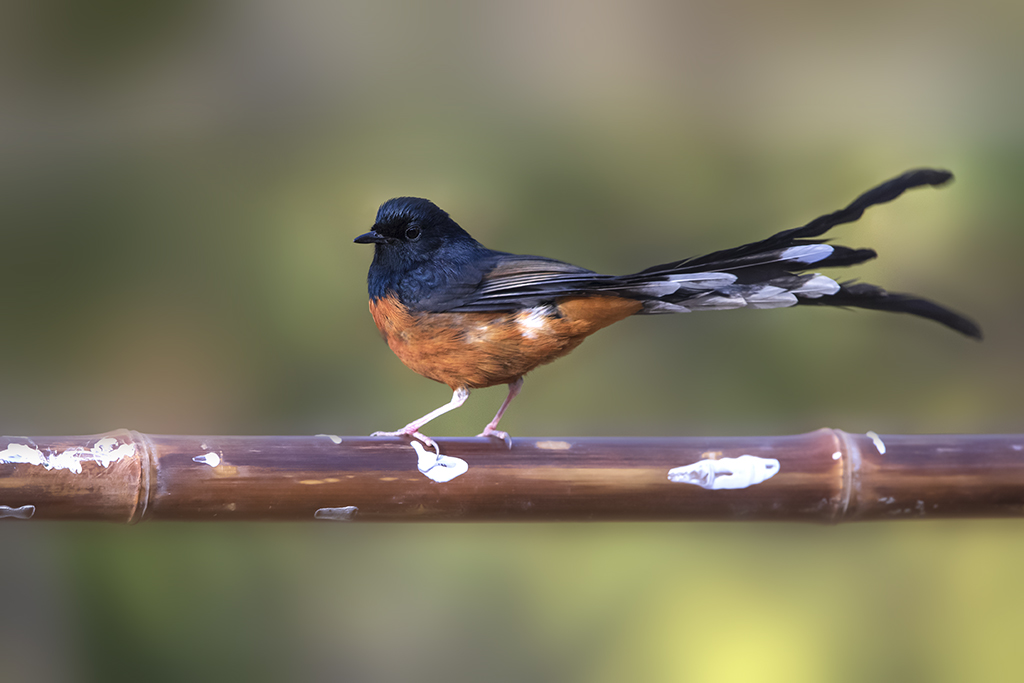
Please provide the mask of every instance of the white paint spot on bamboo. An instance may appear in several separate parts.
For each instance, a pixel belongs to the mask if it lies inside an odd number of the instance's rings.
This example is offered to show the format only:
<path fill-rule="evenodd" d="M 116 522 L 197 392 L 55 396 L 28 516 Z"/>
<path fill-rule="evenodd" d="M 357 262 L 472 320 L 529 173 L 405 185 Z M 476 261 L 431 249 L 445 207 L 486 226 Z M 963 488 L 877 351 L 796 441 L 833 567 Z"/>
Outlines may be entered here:
<path fill-rule="evenodd" d="M 1020 451 L 1024 450 L 1024 445 L 1016 444 L 1014 444 L 1011 446 L 1014 451 Z"/>
<path fill-rule="evenodd" d="M 880 455 L 884 455 L 886 452 L 886 447 L 884 443 L 877 433 L 869 431 L 865 433 L 871 440 L 875 446 Z"/>
<path fill-rule="evenodd" d="M 222 459 L 218 453 L 212 452 L 208 452 L 208 453 L 193 457 L 192 460 L 195 462 L 208 465 L 211 467 L 216 468 L 221 463 Z"/>
<path fill-rule="evenodd" d="M 97 441 L 90 451 L 93 459 L 104 467 L 108 467 L 112 463 L 125 457 L 129 457 L 134 455 L 136 450 L 134 444 L 128 443 L 124 444 L 120 444 L 116 438 L 111 437 L 107 437 Z"/>
<path fill-rule="evenodd" d="M 350 521 L 354 519 L 358 512 L 357 506 L 345 506 L 343 507 L 330 507 L 320 508 L 315 511 L 314 516 L 317 519 L 339 521 Z"/>
<path fill-rule="evenodd" d="M 18 507 L 12 507 L 4 505 L 0 505 L 0 518 L 9 518 L 26 520 L 31 518 L 34 514 L 36 509 L 34 505 L 26 505 Z"/>
<path fill-rule="evenodd" d="M 546 441 L 539 441 L 534 444 L 538 449 L 553 450 L 570 450 L 572 446 L 569 442 L 561 441 L 548 440 Z"/>
<path fill-rule="evenodd" d="M 341 444 L 343 440 L 340 436 L 335 435 L 331 434 L 317 434 L 316 437 L 322 437 L 329 438 L 333 443 L 337 444 Z"/>
<path fill-rule="evenodd" d="M 671 469 L 668 473 L 668 480 L 677 483 L 685 483 L 697 485 L 709 490 L 740 489 L 758 484 L 772 477 L 780 471 L 780 464 L 777 459 L 765 458 L 745 454 L 735 458 L 724 458 L 715 460 L 705 459 L 692 464 Z"/>
<path fill-rule="evenodd" d="M 93 462 L 105 468 L 122 459 L 134 456 L 136 451 L 135 445 L 131 443 L 121 444 L 115 437 L 106 437 L 99 440 L 90 448 L 74 447 L 58 452 L 48 448 L 45 453 L 41 449 L 24 444 L 11 443 L 0 454 L 0 464 L 25 464 L 44 467 L 48 470 L 61 469 L 81 474 L 83 462 Z"/>
<path fill-rule="evenodd" d="M 461 459 L 426 450 L 421 442 L 413 440 L 411 444 L 418 456 L 418 470 L 432 480 L 439 483 L 446 483 L 468 471 L 468 463 Z"/>
<path fill-rule="evenodd" d="M 837 451 L 832 454 L 832 459 L 837 461 L 841 459 L 842 455 L 841 451 Z"/>
<path fill-rule="evenodd" d="M 4 451 L 0 451 L 0 463 L 9 464 L 18 464 L 45 465 L 47 462 L 47 456 L 42 453 L 39 449 L 23 444 L 11 443 Z"/>
<path fill-rule="evenodd" d="M 894 503 L 896 499 L 894 497 L 890 496 L 888 497 L 882 497 L 878 499 L 878 503 L 879 502 L 887 504 L 892 504 Z"/>

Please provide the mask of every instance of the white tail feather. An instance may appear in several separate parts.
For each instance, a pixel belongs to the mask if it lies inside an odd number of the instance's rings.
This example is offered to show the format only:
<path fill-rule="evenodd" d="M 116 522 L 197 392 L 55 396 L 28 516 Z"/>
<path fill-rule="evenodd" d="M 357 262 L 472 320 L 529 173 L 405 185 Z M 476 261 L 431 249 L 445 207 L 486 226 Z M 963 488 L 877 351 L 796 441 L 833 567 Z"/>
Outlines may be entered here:
<path fill-rule="evenodd" d="M 832 279 L 824 275 L 816 274 L 811 279 L 802 284 L 799 288 L 792 290 L 794 294 L 807 298 L 818 298 L 823 296 L 836 294 L 840 289 L 840 285 Z"/>
<path fill-rule="evenodd" d="M 801 263 L 810 264 L 823 260 L 832 254 L 834 250 L 832 246 L 825 244 L 813 244 L 811 245 L 801 245 L 790 247 L 784 250 L 781 255 L 781 259 L 785 261 L 796 261 Z"/>

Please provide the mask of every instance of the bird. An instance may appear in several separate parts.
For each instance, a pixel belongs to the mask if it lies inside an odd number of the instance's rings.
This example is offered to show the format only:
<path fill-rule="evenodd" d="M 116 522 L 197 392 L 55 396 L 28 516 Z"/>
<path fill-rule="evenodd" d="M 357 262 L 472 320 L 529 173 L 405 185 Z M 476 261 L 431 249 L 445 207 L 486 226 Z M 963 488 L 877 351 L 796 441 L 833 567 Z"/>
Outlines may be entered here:
<path fill-rule="evenodd" d="M 409 436 L 440 452 L 435 441 L 420 431 L 428 422 L 465 404 L 471 390 L 505 384 L 509 391 L 495 416 L 478 436 L 502 439 L 511 447 L 511 437 L 496 427 L 512 401 L 520 393 L 526 373 L 573 351 L 588 335 L 630 316 L 747 308 L 766 309 L 804 305 L 860 308 L 909 314 L 933 320 L 969 337 L 981 339 L 981 330 L 973 321 L 930 300 L 857 281 L 839 281 L 815 271 L 822 268 L 856 265 L 876 257 L 875 250 L 834 245 L 820 237 L 835 226 L 857 221 L 868 207 L 892 201 L 911 188 L 946 185 L 953 177 L 949 171 L 923 168 L 910 170 L 863 193 L 844 208 L 753 243 L 654 266 L 629 275 L 608 275 L 547 257 L 506 253 L 485 248 L 434 203 L 424 198 L 396 197 L 381 204 L 371 230 L 355 238 L 354 243 L 375 245 L 367 280 L 370 313 L 384 340 L 404 364 L 417 373 L 447 385 L 454 392 L 451 401 L 394 432 L 375 432 L 372 436 Z"/>

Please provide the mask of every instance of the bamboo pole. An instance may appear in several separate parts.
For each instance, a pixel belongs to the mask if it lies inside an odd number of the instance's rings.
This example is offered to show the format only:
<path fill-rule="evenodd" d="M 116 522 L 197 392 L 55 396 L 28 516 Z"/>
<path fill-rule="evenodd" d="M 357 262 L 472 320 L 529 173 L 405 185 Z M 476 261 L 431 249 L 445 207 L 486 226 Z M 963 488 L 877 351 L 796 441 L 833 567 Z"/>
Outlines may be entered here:
<path fill-rule="evenodd" d="M 515 438 L 511 450 L 501 441 L 478 438 L 439 438 L 441 459 L 408 439 L 334 436 L 164 436 L 121 430 L 100 435 L 68 437 L 0 437 L 0 519 L 7 520 L 99 520 L 132 523 L 148 520 L 426 521 L 796 520 L 830 522 L 903 518 L 1006 517 L 1024 516 L 1024 435 L 866 435 L 823 429 L 803 435 L 762 437 L 611 438 Z"/>

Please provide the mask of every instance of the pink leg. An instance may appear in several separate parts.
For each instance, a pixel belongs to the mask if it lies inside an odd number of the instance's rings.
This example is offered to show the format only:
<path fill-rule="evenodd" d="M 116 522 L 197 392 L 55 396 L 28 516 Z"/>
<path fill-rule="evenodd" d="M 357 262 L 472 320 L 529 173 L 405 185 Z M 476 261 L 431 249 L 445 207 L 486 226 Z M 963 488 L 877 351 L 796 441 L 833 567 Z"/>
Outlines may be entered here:
<path fill-rule="evenodd" d="M 439 449 L 435 441 L 429 437 L 419 432 L 420 428 L 435 418 L 443 414 L 462 406 L 469 397 L 470 391 L 466 388 L 459 388 L 454 391 L 452 401 L 438 408 L 424 416 L 410 423 L 401 429 L 393 432 L 387 432 L 381 431 L 375 432 L 370 436 L 412 436 L 435 450 L 439 455 Z"/>
<path fill-rule="evenodd" d="M 507 432 L 501 431 L 496 429 L 498 423 L 513 399 L 517 396 L 523 385 L 524 379 L 521 377 L 513 382 L 508 384 L 509 389 L 508 395 L 492 420 L 478 436 L 484 437 L 493 436 L 497 437 L 505 441 L 511 449 L 511 439 Z"/>

